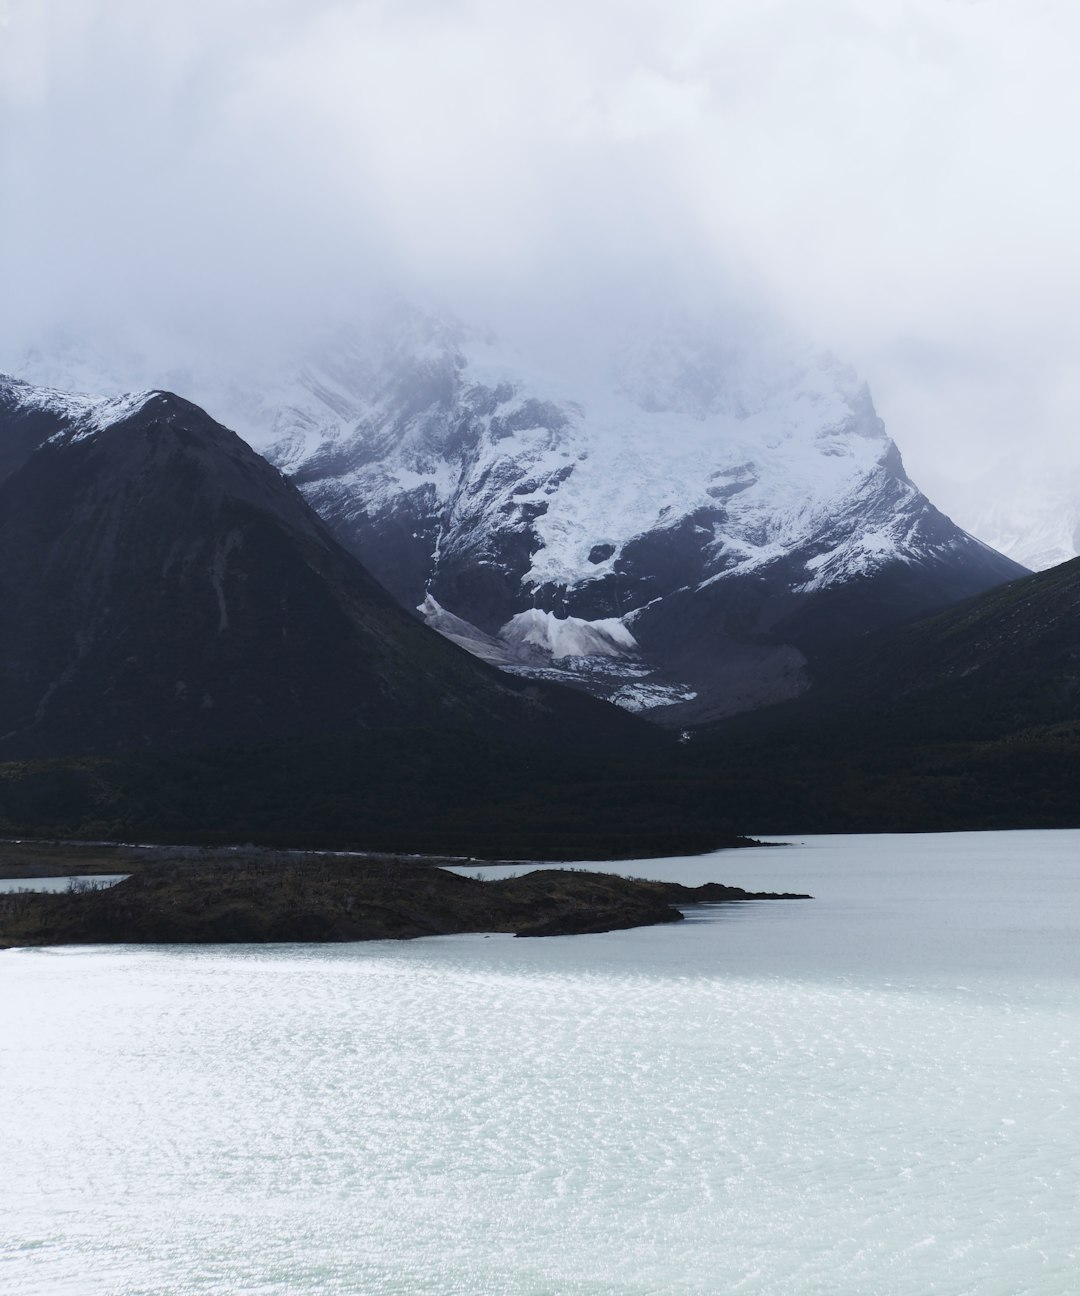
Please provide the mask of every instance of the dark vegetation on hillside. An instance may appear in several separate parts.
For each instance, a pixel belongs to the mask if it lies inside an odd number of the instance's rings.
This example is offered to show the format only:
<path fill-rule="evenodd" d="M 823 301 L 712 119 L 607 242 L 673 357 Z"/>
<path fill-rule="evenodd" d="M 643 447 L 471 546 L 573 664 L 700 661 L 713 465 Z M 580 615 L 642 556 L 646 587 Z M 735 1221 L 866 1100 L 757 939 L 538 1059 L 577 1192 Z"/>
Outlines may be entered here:
<path fill-rule="evenodd" d="M 500 859 L 596 860 L 694 853 L 751 843 L 728 826 L 738 818 L 738 809 L 697 778 L 684 782 L 656 762 L 644 762 L 634 753 L 622 755 L 491 743 L 469 735 L 397 731 L 337 739 L 265 743 L 211 752 L 150 758 L 89 758 L 71 761 L 25 762 L 0 766 L 0 835 L 94 840 L 256 844 L 278 847 L 387 851 Z"/>
<path fill-rule="evenodd" d="M 713 777 L 755 832 L 964 829 L 1080 826 L 1080 559 L 1008 584 L 928 618 L 864 639 L 841 660 L 818 665 L 815 687 L 801 699 L 703 731 L 682 761 L 688 777 Z"/>
<path fill-rule="evenodd" d="M 740 843 L 739 832 L 901 831 L 1080 826 L 1080 559 L 1002 587 L 936 616 L 863 641 L 839 667 L 819 667 L 818 682 L 807 696 L 697 732 L 689 743 L 645 751 L 585 751 L 413 729 L 334 738 L 269 742 L 197 754 L 15 763 L 0 767 L 0 833 L 107 840 L 261 843 L 265 845 L 401 851 L 497 858 L 596 859 L 689 853 Z"/>
<path fill-rule="evenodd" d="M 740 807 L 741 823 L 762 834 L 830 832 L 901 832 L 1080 827 L 1080 724 L 1039 727 L 993 740 L 924 741 L 887 732 L 887 722 L 876 717 L 839 722 L 827 728 L 800 727 L 759 740 L 721 742 L 694 752 L 694 768 L 683 772 L 684 781 L 723 787 L 725 796 Z"/>
<path fill-rule="evenodd" d="M 818 666 L 816 686 L 806 700 L 806 714 L 820 717 L 832 712 L 871 707 L 889 720 L 893 733 L 926 742 L 957 739 L 994 740 L 1036 727 L 1080 722 L 1080 558 L 1012 582 L 936 614 L 860 641 L 841 658 Z"/>
<path fill-rule="evenodd" d="M 103 759 L 0 767 L 0 834 L 92 840 L 262 844 L 277 847 L 389 851 L 496 859 L 594 860 L 687 854 L 749 843 L 739 830 L 774 834 L 857 831 L 907 831 L 1080 826 L 1080 722 L 1037 727 L 993 739 L 947 738 L 925 741 L 877 715 L 850 714 L 830 722 L 780 726 L 770 733 L 703 737 L 663 757 L 594 761 L 492 750 L 458 752 L 458 762 L 423 761 L 406 742 L 273 744 L 183 758 L 122 762 Z"/>

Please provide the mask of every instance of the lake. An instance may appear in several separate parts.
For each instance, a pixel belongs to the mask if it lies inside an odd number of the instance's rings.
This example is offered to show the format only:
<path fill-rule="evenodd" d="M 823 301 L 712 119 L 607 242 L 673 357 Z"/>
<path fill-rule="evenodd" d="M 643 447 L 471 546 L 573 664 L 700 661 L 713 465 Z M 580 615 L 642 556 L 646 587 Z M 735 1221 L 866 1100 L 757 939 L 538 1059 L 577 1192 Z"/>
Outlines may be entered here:
<path fill-rule="evenodd" d="M 0 1291 L 38 1296 L 294 1296 L 298 1293 L 505 1294 L 512 1296 L 689 1293 L 1048 1296 L 1075 1292 L 1080 1246 L 1080 831 L 804 838 L 770 849 L 618 866 L 632 874 L 814 893 L 816 899 L 694 909 L 685 923 L 617 933 L 539 940 L 470 936 L 340 946 L 71 948 L 0 953 Z"/>
<path fill-rule="evenodd" d="M 79 875 L 15 878 L 0 878 L 0 893 L 27 891 L 50 893 L 63 893 L 75 888 L 99 889 L 114 885 L 128 876 L 128 874 L 97 874 L 83 876 Z"/>

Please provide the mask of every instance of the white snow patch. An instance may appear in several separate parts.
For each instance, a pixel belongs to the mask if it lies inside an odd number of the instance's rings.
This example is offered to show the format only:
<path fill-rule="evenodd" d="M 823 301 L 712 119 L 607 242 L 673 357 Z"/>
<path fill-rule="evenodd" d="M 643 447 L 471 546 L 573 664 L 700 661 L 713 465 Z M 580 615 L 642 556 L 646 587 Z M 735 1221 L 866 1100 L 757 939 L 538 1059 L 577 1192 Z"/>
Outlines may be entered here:
<path fill-rule="evenodd" d="M 626 711 L 639 712 L 692 700 L 698 693 L 684 685 L 658 681 L 636 655 L 637 642 L 624 625 L 616 619 L 589 621 L 530 611 L 511 619 L 498 639 L 445 609 L 430 593 L 417 608 L 427 625 L 479 658 L 517 676 L 579 687 L 588 679 L 595 692 Z M 507 630 L 517 630 L 517 636 L 507 634 Z"/>
<path fill-rule="evenodd" d="M 500 629 L 500 638 L 513 649 L 530 648 L 551 656 L 555 660 L 571 657 L 587 657 L 594 656 L 617 657 L 635 653 L 638 649 L 637 640 L 618 618 L 608 618 L 591 621 L 573 617 L 559 618 L 553 613 L 535 609 L 530 609 L 516 615 Z"/>
<path fill-rule="evenodd" d="M 658 707 L 668 706 L 690 701 L 698 696 L 696 691 L 686 686 L 674 685 L 655 682 L 629 683 L 612 695 L 610 701 L 622 709 L 636 714 Z"/>
<path fill-rule="evenodd" d="M 504 667 L 515 663 L 515 658 L 506 645 L 469 622 L 448 611 L 429 592 L 417 609 L 427 626 L 490 665 Z"/>

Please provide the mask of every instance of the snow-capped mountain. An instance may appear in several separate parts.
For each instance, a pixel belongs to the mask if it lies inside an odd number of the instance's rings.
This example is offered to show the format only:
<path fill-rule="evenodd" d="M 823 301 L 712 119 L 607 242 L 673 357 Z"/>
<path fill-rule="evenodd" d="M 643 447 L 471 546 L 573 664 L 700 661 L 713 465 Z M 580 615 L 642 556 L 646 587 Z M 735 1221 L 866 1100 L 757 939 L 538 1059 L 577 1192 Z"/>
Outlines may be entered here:
<path fill-rule="evenodd" d="M 614 345 L 543 364 L 455 321 L 400 306 L 371 326 L 334 329 L 285 363 L 223 377 L 211 367 L 168 378 L 205 405 L 287 472 L 335 533 L 398 599 L 478 655 L 511 669 L 576 682 L 633 709 L 660 707 L 675 722 L 725 713 L 794 695 L 807 685 L 806 659 L 857 633 L 931 609 L 1017 576 L 1024 570 L 963 532 L 937 511 L 909 480 L 862 381 L 841 363 L 765 329 L 704 324 L 675 315 L 628 327 Z M 33 375 L 60 376 L 39 356 Z"/>
<path fill-rule="evenodd" d="M 621 749 L 647 728 L 588 697 L 508 677 L 462 653 L 403 610 L 338 542 L 290 483 L 240 439 L 188 401 L 161 390 L 104 400 L 41 389 L 0 376 L 0 664 L 0 757 L 129 752 L 151 753 L 295 736 L 354 735 L 366 730 L 467 732 L 500 741 L 528 733 L 533 741 L 598 742 Z"/>
<path fill-rule="evenodd" d="M 573 375 L 539 372 L 489 338 L 409 312 L 377 336 L 350 335 L 333 363 L 302 370 L 303 399 L 276 411 L 277 438 L 265 450 L 398 598 L 441 625 L 448 614 L 472 626 L 506 665 L 574 678 L 630 707 L 672 707 L 672 719 L 722 713 L 793 695 L 806 685 L 806 657 L 851 634 L 952 601 L 1020 574 L 1019 569 L 949 523 L 911 483 L 862 383 L 848 367 L 769 334 L 729 338 L 679 320 L 630 331 L 597 371 Z"/>

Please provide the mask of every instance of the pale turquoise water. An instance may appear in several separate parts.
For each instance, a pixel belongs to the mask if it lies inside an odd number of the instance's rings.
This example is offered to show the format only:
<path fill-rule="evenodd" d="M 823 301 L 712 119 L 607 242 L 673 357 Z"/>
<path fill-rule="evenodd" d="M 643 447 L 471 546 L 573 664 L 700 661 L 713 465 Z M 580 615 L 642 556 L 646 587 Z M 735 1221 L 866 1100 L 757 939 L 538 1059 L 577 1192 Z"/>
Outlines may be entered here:
<path fill-rule="evenodd" d="M 78 886 L 83 885 L 94 888 L 111 886 L 124 879 L 128 874 L 103 874 L 84 877 L 76 875 L 68 876 L 7 879 L 0 877 L 0 893 L 24 891 L 45 892 L 66 892 L 74 885 Z"/>
<path fill-rule="evenodd" d="M 805 846 L 631 866 L 630 872 L 815 892 L 817 900 L 704 911 L 678 926 L 542 941 L 480 936 L 358 946 L 27 951 L 0 954 L 0 1290 L 11 1293 L 166 1296 L 176 1293 L 775 1293 L 1050 1296 L 1076 1291 L 1080 1252 L 1080 832 L 808 839 Z"/>

